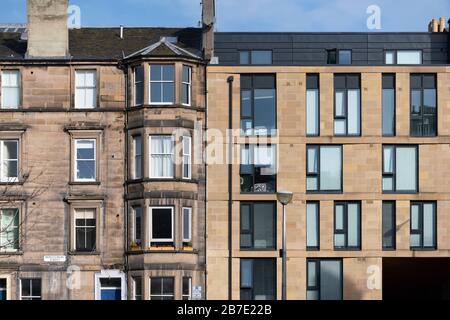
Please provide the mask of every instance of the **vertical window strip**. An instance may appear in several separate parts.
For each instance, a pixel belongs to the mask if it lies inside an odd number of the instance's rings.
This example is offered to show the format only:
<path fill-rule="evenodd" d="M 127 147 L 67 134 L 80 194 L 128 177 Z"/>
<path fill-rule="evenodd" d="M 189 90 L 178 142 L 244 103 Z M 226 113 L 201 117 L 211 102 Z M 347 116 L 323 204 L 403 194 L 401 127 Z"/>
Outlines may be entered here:
<path fill-rule="evenodd" d="M 183 151 L 183 156 L 182 161 L 183 161 L 182 165 L 183 171 L 183 179 L 191 179 L 192 175 L 192 141 L 191 137 L 187 136 L 183 136 L 182 139 Z"/>
<path fill-rule="evenodd" d="M 0 140 L 0 181 L 10 183 L 14 182 L 18 182 L 19 174 L 19 140 Z"/>
<path fill-rule="evenodd" d="M 97 173 L 96 164 L 96 158 L 97 154 L 96 147 L 96 139 L 75 139 L 75 162 L 74 171 L 75 181 L 80 182 L 93 182 L 97 180 L 96 171 Z"/>
<path fill-rule="evenodd" d="M 3 70 L 1 73 L 1 102 L 0 109 L 16 109 L 20 107 L 21 101 L 21 75 L 19 70 Z"/>

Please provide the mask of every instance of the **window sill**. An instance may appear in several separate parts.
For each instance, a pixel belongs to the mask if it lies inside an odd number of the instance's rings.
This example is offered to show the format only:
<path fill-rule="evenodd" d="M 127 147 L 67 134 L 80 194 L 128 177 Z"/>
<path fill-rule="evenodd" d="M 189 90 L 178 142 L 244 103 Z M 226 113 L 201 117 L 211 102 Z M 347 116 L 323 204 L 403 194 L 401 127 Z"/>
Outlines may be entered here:
<path fill-rule="evenodd" d="M 70 184 L 68 185 L 79 186 L 87 186 L 91 185 L 90 186 L 94 185 L 98 186 L 102 184 L 101 183 L 100 181 L 84 182 L 79 182 L 73 181 L 68 183 Z"/>
<path fill-rule="evenodd" d="M 335 246 L 334 251 L 362 251 L 361 248 L 336 248 Z"/>
<path fill-rule="evenodd" d="M 275 191 L 271 192 L 242 192 L 241 190 L 240 194 L 243 195 L 275 195 L 276 193 Z"/>
<path fill-rule="evenodd" d="M 89 252 L 72 251 L 71 251 L 69 251 L 68 254 L 72 256 L 96 256 L 100 255 L 100 253 L 99 251 Z"/>
<path fill-rule="evenodd" d="M 275 252 L 278 250 L 275 248 L 240 248 L 240 251 L 245 252 Z"/>
<path fill-rule="evenodd" d="M 23 255 L 23 251 L 19 250 L 15 251 L 6 251 L 2 250 L 4 251 L 0 251 L 0 256 L 9 256 L 13 255 L 14 256 L 18 256 Z"/>
<path fill-rule="evenodd" d="M 419 247 L 421 248 L 417 247 L 419 248 L 410 248 L 410 251 L 436 251 L 439 249 L 435 248 L 425 248 Z"/>
<path fill-rule="evenodd" d="M 343 191 L 341 190 L 337 191 L 306 191 L 306 194 L 314 195 L 318 195 L 322 194 L 326 195 L 327 194 L 343 194 Z"/>
<path fill-rule="evenodd" d="M 9 181 L 11 182 L 0 182 L 0 186 L 8 186 L 12 185 L 10 186 L 17 185 L 24 185 L 24 181 L 13 181 L 15 182 Z"/>
<path fill-rule="evenodd" d="M 189 179 L 171 178 L 142 178 L 138 179 L 131 179 L 127 180 L 127 184 L 134 184 L 152 182 L 182 182 L 187 183 L 198 184 L 199 182 L 198 180 L 194 179 Z"/>

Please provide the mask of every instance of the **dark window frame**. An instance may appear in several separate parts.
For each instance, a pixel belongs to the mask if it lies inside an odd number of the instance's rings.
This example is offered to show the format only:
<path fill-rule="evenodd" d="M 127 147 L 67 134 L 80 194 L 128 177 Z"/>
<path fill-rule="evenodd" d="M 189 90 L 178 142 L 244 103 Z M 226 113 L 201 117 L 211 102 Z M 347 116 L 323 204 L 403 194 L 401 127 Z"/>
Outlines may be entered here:
<path fill-rule="evenodd" d="M 320 302 L 321 298 L 321 291 L 320 287 L 321 283 L 320 270 L 320 264 L 324 261 L 335 261 L 340 263 L 340 269 L 341 291 L 341 299 L 343 299 L 344 293 L 344 283 L 343 264 L 343 260 L 338 258 L 307 258 L 306 261 L 306 291 L 308 295 L 308 291 L 317 291 L 318 295 L 318 299 Z M 316 282 L 316 286 L 310 286 L 308 282 L 309 278 L 309 263 L 311 263 L 312 261 L 315 265 Z"/>
<path fill-rule="evenodd" d="M 40 278 L 21 278 L 20 281 L 20 300 L 42 300 L 42 279 Z M 23 293 L 23 285 L 24 281 L 29 281 L 30 287 L 30 295 L 26 296 Z M 33 285 L 38 283 L 39 287 L 39 295 L 34 295 L 34 289 Z"/>
<path fill-rule="evenodd" d="M 241 301 L 242 299 L 242 291 L 245 290 L 249 291 L 253 301 L 254 300 L 255 300 L 254 285 L 254 281 L 256 273 L 256 270 L 254 262 L 255 260 L 270 262 L 273 264 L 274 270 L 274 279 L 273 283 L 274 293 L 275 299 L 277 296 L 277 290 L 278 292 L 277 283 L 277 262 L 275 258 L 241 258 L 240 261 L 240 276 L 239 280 L 240 296 Z M 242 286 L 242 265 L 243 261 L 252 261 L 252 282 L 253 282 L 251 287 L 246 287 Z"/>
<path fill-rule="evenodd" d="M 438 233 L 437 227 L 438 223 L 437 222 L 438 217 L 437 210 L 438 210 L 437 205 L 437 201 L 410 201 L 410 237 L 414 234 L 420 235 L 420 239 L 421 246 L 411 246 L 411 240 L 410 243 L 410 251 L 434 251 L 438 249 L 437 240 L 437 231 Z M 433 240 L 434 244 L 433 246 L 424 246 L 423 240 L 424 236 L 424 208 L 423 210 L 425 204 L 433 204 L 434 224 L 433 228 L 434 234 Z M 412 211 L 413 205 L 419 205 L 419 229 L 412 229 Z"/>
<path fill-rule="evenodd" d="M 383 251 L 395 251 L 396 249 L 396 239 L 397 241 L 396 232 L 396 219 L 397 221 L 396 212 L 396 202 L 395 200 L 391 201 L 387 201 L 383 201 L 382 204 L 382 247 Z M 384 206 L 385 204 L 392 205 L 392 210 L 393 208 L 391 219 L 391 223 L 393 231 L 392 236 L 391 234 L 392 240 L 392 246 L 385 246 L 384 243 L 384 231 L 385 233 L 384 226 L 385 217 L 384 214 Z"/>
<path fill-rule="evenodd" d="M 250 247 L 243 246 L 240 240 L 240 251 L 276 251 L 277 247 L 277 203 L 273 201 L 242 201 L 240 204 L 240 237 L 243 235 L 250 235 L 252 240 L 252 246 Z M 273 234 L 274 245 L 273 247 L 263 248 L 256 248 L 254 242 L 254 232 L 255 234 L 254 225 L 254 218 L 255 214 L 254 210 L 255 210 L 254 206 L 259 203 L 270 204 L 273 206 L 273 216 L 274 236 Z M 250 230 L 243 230 L 242 208 L 244 206 L 249 206 L 250 222 Z"/>
<path fill-rule="evenodd" d="M 313 204 L 317 206 L 316 228 L 317 240 L 317 246 L 308 246 L 308 244 L 307 240 L 306 240 L 306 250 L 309 251 L 320 251 L 320 205 L 320 201 L 307 201 L 306 204 L 306 226 L 309 224 L 307 223 L 308 219 L 307 208 L 308 204 Z M 306 227 L 306 238 L 307 239 L 308 231 L 308 228 Z"/>
<path fill-rule="evenodd" d="M 307 128 L 308 127 L 307 123 L 308 119 L 307 114 L 308 110 L 307 105 L 307 97 L 306 95 L 305 111 L 306 115 L 305 116 L 306 122 L 305 129 L 307 138 L 308 137 L 316 137 L 320 136 L 320 123 L 321 119 L 320 114 L 321 107 L 320 100 L 320 74 L 318 73 L 310 73 L 306 74 L 306 93 L 309 91 L 317 91 L 318 93 L 318 99 L 317 103 L 318 105 L 316 125 L 317 125 L 317 134 L 309 134 Z M 312 85 L 309 80 L 308 82 L 308 77 L 317 77 L 317 85 Z"/>
<path fill-rule="evenodd" d="M 438 94 L 437 74 L 433 73 L 411 73 L 410 76 L 410 137 L 438 137 Z M 436 106 L 434 114 L 429 114 L 425 113 L 425 90 L 435 90 L 435 106 Z M 418 114 L 413 112 L 413 91 L 419 91 L 421 95 L 420 106 L 420 111 Z M 435 122 L 434 134 L 424 134 L 423 129 L 425 119 L 431 120 Z M 413 133 L 413 120 L 420 120 L 421 124 L 421 134 L 417 134 Z M 433 88 L 429 88 L 424 85 L 424 77 L 430 77 L 433 76 L 434 78 Z M 420 87 L 413 87 L 412 82 L 413 77 L 420 77 L 421 81 Z"/>
<path fill-rule="evenodd" d="M 175 300 L 175 277 L 166 276 L 162 276 L 160 277 L 150 277 L 150 289 L 149 287 L 150 295 L 150 300 Z M 161 281 L 161 285 L 160 292 L 158 293 L 153 293 L 152 290 L 152 281 L 154 281 L 155 280 L 159 280 Z M 172 287 L 172 291 L 169 293 L 165 293 L 164 290 L 164 281 L 171 281 Z M 161 298 L 159 299 L 153 299 L 155 298 Z"/>
<path fill-rule="evenodd" d="M 333 104 L 334 102 L 333 111 L 333 136 L 338 137 L 362 137 L 362 102 L 361 79 L 361 73 L 336 73 L 333 80 L 334 82 L 334 89 Z M 348 134 L 349 129 L 348 108 L 348 92 L 352 90 L 359 90 L 359 115 L 358 122 L 359 134 Z M 338 92 L 344 92 L 344 104 L 343 109 L 344 115 L 337 115 L 337 107 L 336 109 L 337 101 L 336 96 Z M 335 134 L 336 126 L 336 120 L 345 120 L 345 134 Z M 350 88 L 348 81 L 350 76 L 358 76 L 358 88 Z M 338 75 L 340 77 L 345 76 L 345 88 L 336 88 L 336 78 Z"/>
<path fill-rule="evenodd" d="M 362 247 L 362 205 L 361 201 L 334 201 L 333 216 L 333 245 L 334 251 L 361 251 Z M 348 204 L 358 204 L 358 228 L 357 232 L 358 240 L 358 246 L 348 246 L 348 234 L 349 236 L 348 227 Z M 336 208 L 339 204 L 344 206 L 343 213 L 343 229 L 337 229 L 336 224 Z M 335 239 L 335 234 L 343 234 L 345 238 L 345 245 L 340 247 L 336 246 Z"/>
<path fill-rule="evenodd" d="M 278 149 L 276 144 L 242 144 L 240 149 L 241 155 L 243 148 L 249 147 L 249 153 L 251 152 L 253 160 L 253 163 L 247 166 L 251 167 L 252 174 L 243 174 L 242 171 L 242 167 L 248 165 L 243 165 L 241 158 L 239 172 L 240 177 L 242 180 L 242 175 L 246 176 L 251 175 L 253 183 L 252 184 L 252 188 L 254 189 L 256 179 L 256 175 L 254 153 L 254 148 L 261 146 L 274 147 L 275 157 L 275 164 L 274 164 L 276 168 L 275 172 L 276 172 L 274 180 L 274 186 L 273 191 L 269 191 L 263 192 L 265 191 L 242 191 L 242 184 L 240 187 L 240 194 L 275 194 L 277 190 L 277 180 L 278 174 L 277 169 L 278 165 L 277 161 Z"/>
<path fill-rule="evenodd" d="M 419 166 L 419 146 L 417 145 L 399 144 L 401 145 L 391 144 L 383 144 L 382 147 L 382 193 L 387 194 L 415 194 L 419 193 L 419 173 L 420 175 Z M 396 179 L 397 171 L 397 162 L 396 160 L 397 148 L 415 148 L 416 150 L 415 169 L 416 173 L 416 177 L 415 190 L 405 190 L 397 191 Z M 384 151 L 385 147 L 393 147 L 393 173 L 385 172 L 384 169 L 385 155 Z M 387 177 L 392 178 L 393 182 L 393 190 L 383 190 L 383 179 Z"/>
<path fill-rule="evenodd" d="M 335 48 L 331 49 L 327 49 L 327 65 L 346 65 L 344 66 L 352 65 L 353 63 L 353 50 L 351 49 L 340 49 Z M 340 56 L 341 52 L 350 52 L 350 63 L 348 64 L 344 64 L 340 62 L 341 58 Z M 334 54 L 334 59 L 329 55 Z"/>
<path fill-rule="evenodd" d="M 384 131 L 384 124 L 382 123 L 382 136 L 385 137 L 395 137 L 397 132 L 396 120 L 397 112 L 397 102 L 396 81 L 396 74 L 394 73 L 383 73 L 382 76 L 382 105 L 383 103 L 384 94 L 384 90 L 393 90 L 394 94 L 394 103 L 393 110 L 394 108 L 393 121 L 394 119 L 393 124 L 394 124 L 393 129 L 393 134 L 385 134 Z M 387 77 L 393 77 L 393 86 L 394 87 L 390 88 L 385 87 L 385 83 L 384 78 Z M 383 105 L 382 106 L 382 120 L 383 122 L 384 116 L 383 118 L 384 109 L 384 105 Z"/>
<path fill-rule="evenodd" d="M 339 194 L 343 193 L 343 144 L 306 144 L 306 166 L 305 170 L 306 174 L 306 180 L 309 177 L 317 177 L 317 190 L 308 190 L 306 185 L 306 193 L 313 194 Z M 321 190 L 320 183 L 321 159 L 320 155 L 320 151 L 321 147 L 331 147 L 329 146 L 336 147 L 340 147 L 341 162 L 340 179 L 340 190 Z M 308 149 L 313 148 L 317 149 L 317 162 L 318 164 L 317 173 L 313 173 L 308 171 Z"/>
<path fill-rule="evenodd" d="M 250 65 L 257 66 L 262 66 L 273 65 L 273 50 L 269 49 L 257 49 L 255 50 L 239 50 L 238 53 L 238 64 L 241 65 L 245 65 L 252 66 Z M 254 52 L 264 52 L 269 53 L 270 51 L 271 60 L 270 58 L 271 62 L 270 63 L 260 64 L 253 63 L 253 59 L 252 54 Z M 244 63 L 241 63 L 241 55 L 242 53 L 246 53 L 248 56 L 247 58 L 249 63 L 248 64 Z"/>

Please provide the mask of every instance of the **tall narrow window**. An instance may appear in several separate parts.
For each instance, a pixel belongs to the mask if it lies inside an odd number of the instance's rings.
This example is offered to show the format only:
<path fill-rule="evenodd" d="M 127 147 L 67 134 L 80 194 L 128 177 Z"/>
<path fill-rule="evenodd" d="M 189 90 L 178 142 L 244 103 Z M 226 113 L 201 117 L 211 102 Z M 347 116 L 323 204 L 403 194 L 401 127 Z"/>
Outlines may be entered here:
<path fill-rule="evenodd" d="M 183 136 L 182 140 L 183 146 L 183 158 L 182 169 L 183 179 L 191 179 L 192 173 L 192 163 L 191 165 L 192 159 L 192 151 L 191 153 L 192 147 L 192 142 L 191 137 L 187 136 Z"/>
<path fill-rule="evenodd" d="M 418 150 L 417 146 L 399 145 L 383 145 L 383 192 L 416 193 L 418 190 Z"/>
<path fill-rule="evenodd" d="M 23 278 L 25 279 L 21 279 L 20 283 L 21 287 L 21 291 L 20 294 L 21 300 L 42 300 L 41 291 L 41 279 L 31 279 L 27 278 L 27 279 Z"/>
<path fill-rule="evenodd" d="M 150 136 L 150 178 L 174 178 L 174 140 L 172 136 Z"/>
<path fill-rule="evenodd" d="M 325 145 L 321 146 L 317 145 L 307 145 L 307 192 L 342 192 L 342 146 L 338 145 Z"/>
<path fill-rule="evenodd" d="M 15 109 L 19 108 L 21 101 L 21 79 L 19 70 L 5 70 L 1 72 L 1 109 Z"/>
<path fill-rule="evenodd" d="M 75 90 L 75 109 L 90 109 L 95 108 L 97 104 L 96 83 L 96 70 L 77 70 L 75 73 L 75 81 L 76 85 Z"/>
<path fill-rule="evenodd" d="M 342 300 L 343 290 L 343 273 L 342 260 L 331 260 L 307 259 L 307 300 Z"/>
<path fill-rule="evenodd" d="M 320 206 L 319 202 L 308 201 L 306 205 L 306 230 L 307 246 L 307 250 L 319 250 L 320 246 Z"/>
<path fill-rule="evenodd" d="M 75 181 L 80 182 L 91 182 L 96 181 L 96 139 L 76 139 L 75 142 L 75 167 L 74 165 L 75 173 Z"/>
<path fill-rule="evenodd" d="M 19 248 L 19 224 L 20 218 L 18 209 L 0 209 L 0 251 L 17 251 Z"/>
<path fill-rule="evenodd" d="M 185 207 L 181 210 L 183 210 L 183 243 L 186 245 L 191 245 L 192 247 L 192 208 Z"/>
<path fill-rule="evenodd" d="M 150 296 L 151 300 L 174 300 L 175 297 L 174 292 L 174 278 L 172 277 L 152 277 L 150 283 L 151 281 L 150 292 Z"/>
<path fill-rule="evenodd" d="M 276 259 L 241 259 L 240 264 L 240 300 L 272 300 L 276 299 Z"/>
<path fill-rule="evenodd" d="M 183 277 L 182 280 L 182 300 L 191 300 L 192 298 L 192 278 L 190 277 Z"/>
<path fill-rule="evenodd" d="M 276 79 L 275 75 L 267 74 L 262 74 L 258 75 L 241 75 L 241 133 L 244 135 L 276 135 Z"/>
<path fill-rule="evenodd" d="M 142 245 L 142 207 L 138 206 L 134 206 L 136 207 L 133 207 L 134 220 L 133 231 L 133 240 L 138 247 Z"/>
<path fill-rule="evenodd" d="M 150 209 L 150 246 L 159 245 L 172 246 L 174 241 L 174 220 L 173 207 L 155 207 Z"/>
<path fill-rule="evenodd" d="M 136 106 L 142 105 L 144 101 L 144 70 L 143 66 L 136 66 L 134 69 L 134 102 Z"/>
<path fill-rule="evenodd" d="M 240 245 L 241 249 L 263 250 L 272 249 L 276 249 L 276 204 L 272 202 L 242 202 L 240 206 Z"/>
<path fill-rule="evenodd" d="M 320 117 L 319 100 L 319 74 L 308 74 L 306 80 L 307 91 L 306 92 L 306 134 L 309 136 L 318 136 L 320 131 L 319 122 Z"/>
<path fill-rule="evenodd" d="M 437 233 L 436 210 L 436 202 L 411 202 L 410 232 L 410 246 L 412 250 L 417 249 L 429 249 L 433 250 L 437 249 Z"/>
<path fill-rule="evenodd" d="M 360 202 L 335 202 L 334 223 L 334 248 L 338 250 L 361 250 L 361 221 Z"/>
<path fill-rule="evenodd" d="M 75 240 L 75 250 L 79 252 L 92 252 L 96 250 L 96 209 L 75 209 Z"/>
<path fill-rule="evenodd" d="M 276 154 L 276 145 L 243 145 L 241 148 L 241 162 L 240 166 L 241 188 L 241 192 L 250 193 L 272 193 L 276 191 L 276 177 L 277 173 Z"/>
<path fill-rule="evenodd" d="M 188 66 L 184 65 L 183 67 L 182 82 L 182 104 L 189 106 L 191 105 L 191 96 L 192 88 L 191 90 L 192 82 L 192 68 Z"/>
<path fill-rule="evenodd" d="M 134 159 L 133 166 L 133 177 L 134 179 L 138 179 L 142 178 L 142 137 L 139 135 L 133 137 L 133 155 Z"/>
<path fill-rule="evenodd" d="M 4 301 L 7 300 L 7 280 L 4 278 L 0 278 L 0 301 Z"/>
<path fill-rule="evenodd" d="M 436 78 L 436 74 L 411 74 L 411 119 L 410 124 L 411 136 L 437 136 L 437 101 Z"/>
<path fill-rule="evenodd" d="M 142 300 L 143 296 L 142 295 L 142 277 L 140 276 L 134 276 L 132 278 L 133 300 Z"/>
<path fill-rule="evenodd" d="M 396 246 L 396 205 L 395 201 L 383 201 L 382 206 L 382 242 L 383 250 L 395 250 Z"/>
<path fill-rule="evenodd" d="M 19 175 L 19 140 L 0 140 L 0 182 L 17 182 Z"/>
<path fill-rule="evenodd" d="M 395 121 L 396 113 L 396 105 L 395 82 L 395 74 L 383 74 L 382 79 L 382 130 L 383 136 L 395 136 L 396 132 L 396 125 Z"/>
<path fill-rule="evenodd" d="M 335 92 L 334 126 L 334 134 L 337 136 L 357 136 L 361 135 L 361 108 L 360 104 L 361 100 L 360 93 L 360 75 L 356 74 L 336 74 L 334 78 Z"/>
<path fill-rule="evenodd" d="M 175 101 L 175 88 L 174 84 L 175 74 L 175 70 L 174 65 L 150 65 L 150 104 L 173 104 Z"/>

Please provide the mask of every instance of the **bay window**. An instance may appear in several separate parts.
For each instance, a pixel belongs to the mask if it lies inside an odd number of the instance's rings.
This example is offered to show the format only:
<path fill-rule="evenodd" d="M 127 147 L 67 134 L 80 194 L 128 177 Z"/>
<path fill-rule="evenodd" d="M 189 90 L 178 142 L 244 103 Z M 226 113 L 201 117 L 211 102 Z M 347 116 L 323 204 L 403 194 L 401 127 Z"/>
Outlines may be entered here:
<path fill-rule="evenodd" d="M 182 208 L 183 220 L 182 218 L 183 224 L 183 244 L 188 245 L 192 246 L 192 208 L 184 207 Z"/>
<path fill-rule="evenodd" d="M 133 239 L 132 240 L 136 245 L 137 246 L 141 246 L 142 242 L 142 224 L 143 220 L 142 215 L 142 209 L 140 206 L 136 206 L 132 208 L 133 216 L 133 230 L 132 235 Z"/>
<path fill-rule="evenodd" d="M 161 245 L 172 246 L 174 242 L 174 207 L 151 207 L 150 210 L 150 246 L 155 245 Z"/>
<path fill-rule="evenodd" d="M 173 136 L 149 136 L 150 152 L 150 178 L 174 178 L 174 140 Z"/>
<path fill-rule="evenodd" d="M 135 106 L 143 105 L 144 101 L 144 70 L 143 66 L 136 66 L 134 69 L 134 102 Z"/>
<path fill-rule="evenodd" d="M 142 178 L 142 137 L 139 135 L 132 137 L 133 141 L 133 155 L 134 159 L 133 164 L 133 177 L 134 179 L 138 179 Z"/>
<path fill-rule="evenodd" d="M 182 144 L 183 148 L 182 153 L 183 153 L 182 158 L 182 175 L 183 179 L 191 179 L 192 173 L 192 163 L 191 165 L 192 159 L 192 144 L 191 146 L 192 141 L 191 137 L 187 136 L 183 136 L 182 139 Z"/>
<path fill-rule="evenodd" d="M 175 300 L 174 287 L 174 277 L 152 277 L 150 280 L 150 300 Z"/>
<path fill-rule="evenodd" d="M 185 105 L 190 106 L 191 104 L 192 88 L 192 68 L 188 66 L 184 65 L 183 64 L 182 77 L 182 104 Z"/>
<path fill-rule="evenodd" d="M 150 104 L 173 104 L 175 101 L 175 69 L 174 65 L 168 64 L 166 65 L 150 65 Z"/>
<path fill-rule="evenodd" d="M 241 188 L 241 192 L 272 193 L 276 191 L 276 176 L 277 172 L 276 153 L 276 146 L 272 145 L 243 145 L 241 148 L 241 161 L 240 168 Z"/>

